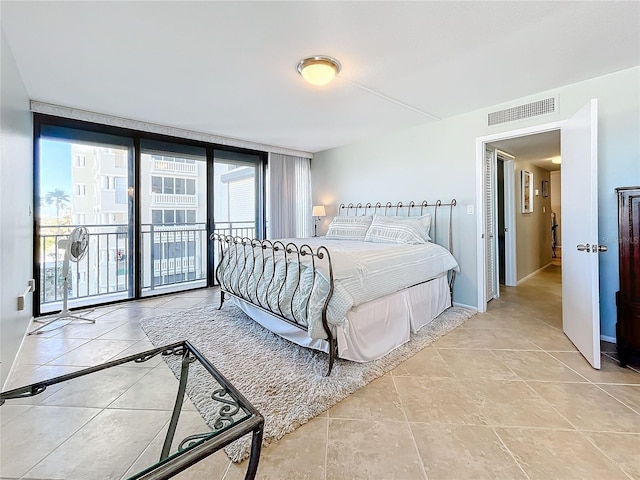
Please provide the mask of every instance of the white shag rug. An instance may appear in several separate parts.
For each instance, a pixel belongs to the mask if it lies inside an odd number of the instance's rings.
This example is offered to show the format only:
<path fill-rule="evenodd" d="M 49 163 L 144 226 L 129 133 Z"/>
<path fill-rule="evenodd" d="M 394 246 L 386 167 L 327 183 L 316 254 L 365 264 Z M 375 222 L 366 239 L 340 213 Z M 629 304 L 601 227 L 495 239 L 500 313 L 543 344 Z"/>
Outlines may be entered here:
<path fill-rule="evenodd" d="M 324 377 L 328 364 L 327 354 L 298 346 L 274 334 L 255 322 L 234 305 L 226 302 L 222 310 L 212 305 L 141 320 L 141 326 L 155 347 L 187 339 L 195 347 L 237 388 L 265 418 L 263 446 L 273 443 L 349 395 L 392 369 L 443 335 L 457 327 L 474 314 L 471 310 L 452 306 L 411 337 L 410 341 L 378 360 L 366 364 L 337 359 L 330 377 Z M 208 424 L 212 426 L 218 416 L 210 396 L 214 388 L 211 378 L 203 369 L 194 369 L 190 374 L 187 394 Z M 246 436 L 224 448 L 231 461 L 239 462 L 248 457 L 251 444 L 251 435 Z M 168 357 L 167 362 L 175 374 L 179 374 L 180 364 Z"/>

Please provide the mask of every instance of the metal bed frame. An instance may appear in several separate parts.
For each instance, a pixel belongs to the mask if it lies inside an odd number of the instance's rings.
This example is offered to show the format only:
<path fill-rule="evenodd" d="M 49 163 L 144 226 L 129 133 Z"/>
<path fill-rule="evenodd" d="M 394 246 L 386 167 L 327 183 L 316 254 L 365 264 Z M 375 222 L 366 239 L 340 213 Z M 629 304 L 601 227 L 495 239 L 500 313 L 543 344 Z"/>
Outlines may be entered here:
<path fill-rule="evenodd" d="M 329 362 L 326 376 L 330 375 L 335 359 L 338 355 L 337 340 L 327 320 L 327 308 L 334 289 L 333 267 L 330 253 L 325 245 L 313 248 L 307 244 L 284 243 L 278 240 L 273 241 L 213 233 L 209 238 L 218 244 L 218 264 L 216 268 L 216 280 L 221 289 L 220 308 L 222 308 L 226 295 L 243 300 L 259 310 L 279 319 L 304 331 L 308 331 L 306 320 L 309 314 L 309 298 L 306 297 L 306 314 L 303 318 L 295 313 L 292 305 L 295 295 L 300 292 L 300 281 L 303 260 L 307 261 L 312 268 L 312 286 L 309 290 L 308 295 L 312 292 L 318 276 L 317 269 L 322 265 L 330 287 L 322 300 L 322 323 L 328 345 Z M 353 216 L 373 214 L 388 216 L 419 216 L 432 213 L 430 233 L 433 242 L 438 243 L 452 252 L 452 213 L 457 200 L 453 199 L 448 203 L 444 203 L 439 200 L 434 203 L 422 202 L 418 204 L 412 201 L 405 205 L 401 202 L 395 203 L 339 204 L 338 215 Z M 290 314 L 283 312 L 280 302 L 286 285 L 296 270 L 298 275 L 291 295 Z M 448 229 L 446 233 L 446 242 L 438 242 L 438 213 L 439 209 L 444 209 L 444 214 L 448 216 Z M 226 279 L 234 277 L 236 271 L 240 272 L 237 278 L 244 278 L 248 275 L 257 276 L 254 288 L 250 288 L 248 283 L 240 285 Z M 284 260 L 285 275 L 280 287 L 273 282 L 276 273 L 275 265 Z M 267 298 L 264 302 L 258 294 L 258 286 L 261 282 L 267 284 Z M 448 273 L 448 283 L 452 301 L 455 272 L 451 269 Z M 269 294 L 272 287 L 277 289 L 277 302 L 269 302 Z M 272 267 L 268 273 L 266 267 L 269 263 Z"/>

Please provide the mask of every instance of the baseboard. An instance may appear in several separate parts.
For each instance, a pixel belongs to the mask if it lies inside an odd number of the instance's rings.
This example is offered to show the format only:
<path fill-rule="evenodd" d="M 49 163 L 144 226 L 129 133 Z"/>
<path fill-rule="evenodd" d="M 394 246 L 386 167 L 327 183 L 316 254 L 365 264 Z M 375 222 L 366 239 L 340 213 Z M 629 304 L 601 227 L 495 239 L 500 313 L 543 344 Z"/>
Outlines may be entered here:
<path fill-rule="evenodd" d="M 469 309 L 477 313 L 478 311 L 477 307 L 460 303 L 458 302 L 453 302 L 453 306 Z"/>
<path fill-rule="evenodd" d="M 550 262 L 537 270 L 533 272 L 521 279 L 517 281 L 517 285 L 518 285 L 541 272 L 543 270 L 547 268 L 553 264 Z"/>
<path fill-rule="evenodd" d="M 6 391 L 8 383 L 11 378 L 14 371 L 16 367 L 18 358 L 20 358 L 21 352 L 25 343 L 26 338 L 28 334 L 32 329 L 35 317 L 31 316 L 26 330 L 19 347 L 14 358 L 8 373 L 2 386 L 2 391 Z"/>
<path fill-rule="evenodd" d="M 612 337 L 604 335 L 600 335 L 600 340 L 615 344 L 617 343 L 616 337 Z"/>

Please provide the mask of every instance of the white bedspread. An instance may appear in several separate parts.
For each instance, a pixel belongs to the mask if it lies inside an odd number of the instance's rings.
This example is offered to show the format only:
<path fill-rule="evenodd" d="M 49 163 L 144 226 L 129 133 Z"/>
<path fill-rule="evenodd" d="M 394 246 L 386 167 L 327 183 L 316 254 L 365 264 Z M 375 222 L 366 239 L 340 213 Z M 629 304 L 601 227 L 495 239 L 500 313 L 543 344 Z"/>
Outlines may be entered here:
<path fill-rule="evenodd" d="M 374 299 L 432 279 L 451 269 L 459 271 L 458 263 L 448 250 L 434 243 L 415 245 L 393 244 L 327 239 L 323 237 L 302 239 L 287 239 L 281 240 L 285 245 L 290 242 L 299 245 L 306 244 L 315 249 L 323 244 L 330 252 L 334 278 L 334 291 L 327 309 L 327 320 L 332 325 L 345 325 L 347 312 L 353 307 Z M 322 325 L 321 313 L 329 286 L 326 264 L 322 261 L 317 264 L 318 275 L 315 284 L 308 259 L 304 260 L 300 268 L 277 260 L 273 276 L 273 263 L 265 252 L 265 276 L 251 275 L 251 271 L 261 271 L 262 253 L 253 254 L 248 247 L 235 249 L 231 247 L 231 256 L 225 256 L 224 265 L 236 254 L 243 256 L 242 268 L 223 269 L 223 284 L 254 299 L 258 298 L 265 305 L 279 313 L 278 306 L 285 317 L 292 318 L 293 312 L 308 325 L 310 337 L 323 339 L 327 337 Z M 287 286 L 281 288 L 288 267 Z M 298 279 L 300 271 L 300 286 L 295 289 Z M 307 298 L 309 299 L 307 318 Z M 307 295 L 312 287 L 311 296 Z"/>

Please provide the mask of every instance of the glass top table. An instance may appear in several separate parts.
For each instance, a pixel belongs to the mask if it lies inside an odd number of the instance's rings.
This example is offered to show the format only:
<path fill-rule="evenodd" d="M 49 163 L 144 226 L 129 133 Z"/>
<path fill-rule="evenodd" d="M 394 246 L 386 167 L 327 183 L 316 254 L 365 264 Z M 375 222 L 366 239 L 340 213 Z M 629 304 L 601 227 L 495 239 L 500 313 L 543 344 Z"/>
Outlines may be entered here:
<path fill-rule="evenodd" d="M 163 358 L 174 373 L 167 373 L 161 387 L 155 392 L 157 405 L 144 405 L 145 410 L 133 411 L 133 419 L 140 422 L 140 428 L 134 427 L 143 436 L 153 437 L 151 442 L 142 441 L 144 451 L 130 453 L 131 464 L 122 466 L 120 471 L 109 469 L 100 478 L 126 478 L 130 480 L 145 480 L 170 478 L 244 436 L 251 434 L 251 448 L 245 480 L 255 478 L 259 460 L 265 419 L 224 376 L 188 341 L 181 341 L 64 375 L 0 393 L 0 406 L 23 402 L 31 397 L 37 397 L 47 391 L 55 391 L 49 398 L 48 405 L 65 405 L 52 401 L 66 393 L 66 399 L 89 394 L 105 383 L 134 374 L 137 366 L 143 366 Z M 77 440 L 80 449 L 87 444 L 87 440 L 104 436 L 110 424 L 96 420 L 99 414 L 81 422 L 84 440 Z M 101 442 L 99 454 L 109 459 L 109 452 L 102 452 L 111 445 L 116 449 L 129 448 L 126 443 L 136 444 L 128 434 L 117 441 Z M 23 429 L 18 423 L 14 430 L 4 426 L 3 442 L 12 442 L 14 438 L 5 438 L 6 431 L 13 431 L 13 435 L 34 434 L 27 424 Z M 199 418 L 197 422 L 180 422 L 186 411 Z M 144 412 L 152 410 L 152 421 L 145 422 Z M 99 462 L 88 451 L 86 462 Z M 37 438 L 27 439 L 36 442 L 42 440 L 40 431 Z M 196 415 L 196 410 L 200 411 L 206 422 Z M 130 395 L 130 402 L 136 402 L 136 395 Z M 123 389 L 131 389 L 131 385 L 125 382 Z M 95 432 L 86 433 L 86 429 L 92 429 L 92 422 Z M 113 412 L 118 406 L 116 400 L 109 405 L 115 405 Z M 53 427 L 52 435 L 60 435 Z M 104 407 L 99 413 L 105 412 L 110 407 Z M 41 426 L 45 436 L 49 431 Z"/>

